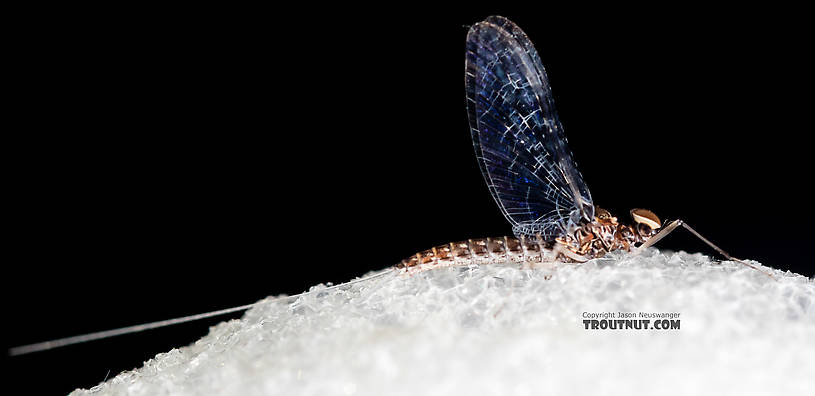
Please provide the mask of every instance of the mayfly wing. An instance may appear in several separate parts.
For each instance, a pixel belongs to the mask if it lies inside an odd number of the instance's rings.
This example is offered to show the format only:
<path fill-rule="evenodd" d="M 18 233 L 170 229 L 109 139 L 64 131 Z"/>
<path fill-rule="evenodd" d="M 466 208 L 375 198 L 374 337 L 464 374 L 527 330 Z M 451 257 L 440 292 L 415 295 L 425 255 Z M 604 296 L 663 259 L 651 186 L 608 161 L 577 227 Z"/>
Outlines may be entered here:
<path fill-rule="evenodd" d="M 491 192 L 506 218 L 511 222 L 515 235 L 533 236 L 539 233 L 548 241 L 572 231 L 580 224 L 593 219 L 594 209 L 590 193 L 577 169 L 555 109 L 548 80 L 538 54 L 525 33 L 512 22 L 503 17 L 493 16 L 472 26 L 467 34 L 466 75 L 467 107 L 473 142 L 480 167 Z"/>

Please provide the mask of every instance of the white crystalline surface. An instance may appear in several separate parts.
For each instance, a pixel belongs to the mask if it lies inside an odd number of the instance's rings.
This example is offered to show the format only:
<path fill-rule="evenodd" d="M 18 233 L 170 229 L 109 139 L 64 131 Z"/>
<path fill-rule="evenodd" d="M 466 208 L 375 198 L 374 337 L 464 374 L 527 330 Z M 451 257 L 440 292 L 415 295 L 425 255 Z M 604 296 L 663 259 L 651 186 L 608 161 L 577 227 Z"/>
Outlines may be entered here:
<path fill-rule="evenodd" d="M 460 395 L 624 394 L 629 393 L 669 394 L 812 395 L 815 390 L 815 284 L 806 277 L 765 268 L 776 280 L 736 263 L 714 261 L 700 254 L 659 252 L 653 248 L 641 256 L 617 254 L 581 265 L 561 264 L 554 272 L 501 265 L 436 269 L 408 276 L 395 274 L 327 291 L 324 286 L 313 287 L 312 292 L 289 303 L 267 299 L 239 319 L 219 324 L 195 344 L 158 355 L 141 368 L 121 374 L 90 390 L 76 390 L 73 395 L 95 394 L 158 395 Z M 680 330 L 585 330 L 583 313 L 621 312 L 680 313 Z"/>

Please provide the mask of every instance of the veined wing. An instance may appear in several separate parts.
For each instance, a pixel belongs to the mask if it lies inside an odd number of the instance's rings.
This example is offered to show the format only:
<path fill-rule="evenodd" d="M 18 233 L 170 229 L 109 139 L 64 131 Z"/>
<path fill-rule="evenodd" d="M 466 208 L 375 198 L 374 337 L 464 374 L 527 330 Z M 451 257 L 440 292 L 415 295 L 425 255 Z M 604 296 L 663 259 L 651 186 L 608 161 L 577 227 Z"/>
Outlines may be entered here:
<path fill-rule="evenodd" d="M 470 28 L 467 38 L 466 75 L 467 107 L 473 142 L 478 160 L 489 189 L 505 216 L 511 222 L 515 235 L 533 236 L 539 232 L 547 242 L 572 231 L 583 222 L 593 220 L 594 209 L 590 193 L 577 169 L 555 110 L 550 87 L 543 67 L 537 52 L 523 31 L 505 17 L 492 16 Z"/>

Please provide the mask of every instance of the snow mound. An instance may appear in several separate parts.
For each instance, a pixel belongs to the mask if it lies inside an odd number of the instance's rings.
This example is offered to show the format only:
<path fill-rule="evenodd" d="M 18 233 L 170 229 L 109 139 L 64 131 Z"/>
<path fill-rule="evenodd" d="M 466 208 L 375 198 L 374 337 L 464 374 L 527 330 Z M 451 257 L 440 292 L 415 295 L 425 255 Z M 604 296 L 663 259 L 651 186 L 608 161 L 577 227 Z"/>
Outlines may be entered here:
<path fill-rule="evenodd" d="M 642 255 L 615 254 L 580 265 L 562 264 L 552 271 L 501 265 L 436 269 L 412 275 L 392 273 L 370 280 L 328 290 L 322 285 L 314 287 L 309 294 L 287 301 L 265 299 L 241 318 L 213 326 L 209 334 L 192 345 L 160 354 L 138 369 L 121 374 L 89 390 L 75 390 L 72 395 L 100 394 L 123 395 L 464 395 L 617 394 L 632 393 L 681 394 L 812 394 L 815 384 L 815 284 L 806 277 L 761 267 L 776 279 L 736 263 L 714 261 L 702 254 L 672 253 L 650 249 Z M 639 329 L 618 321 L 620 314 L 631 314 Z"/>

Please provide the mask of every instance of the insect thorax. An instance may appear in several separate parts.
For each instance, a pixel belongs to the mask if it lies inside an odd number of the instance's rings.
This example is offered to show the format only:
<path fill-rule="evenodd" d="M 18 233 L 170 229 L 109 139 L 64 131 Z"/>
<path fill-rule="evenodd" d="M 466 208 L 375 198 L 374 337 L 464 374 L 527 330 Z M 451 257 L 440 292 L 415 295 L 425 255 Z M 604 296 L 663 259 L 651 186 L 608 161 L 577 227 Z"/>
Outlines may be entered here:
<path fill-rule="evenodd" d="M 614 220 L 596 220 L 585 224 L 572 233 L 556 238 L 555 242 L 562 249 L 566 249 L 570 252 L 588 259 L 600 257 L 611 251 L 618 250 L 629 251 L 638 244 L 644 242 L 643 238 L 635 230 L 632 226 L 619 224 Z"/>

